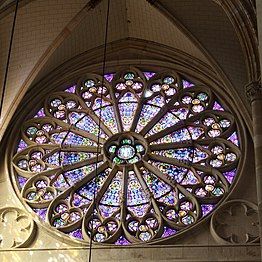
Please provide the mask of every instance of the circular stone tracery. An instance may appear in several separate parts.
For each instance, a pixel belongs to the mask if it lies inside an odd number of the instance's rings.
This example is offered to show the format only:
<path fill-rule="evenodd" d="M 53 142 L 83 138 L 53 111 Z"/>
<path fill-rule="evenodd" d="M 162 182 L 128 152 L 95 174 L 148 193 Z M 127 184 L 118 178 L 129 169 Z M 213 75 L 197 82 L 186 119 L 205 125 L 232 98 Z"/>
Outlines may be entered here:
<path fill-rule="evenodd" d="M 104 87 L 101 87 L 102 76 L 89 74 L 72 87 L 49 94 L 43 103 L 43 107 L 30 119 L 24 121 L 13 161 L 16 183 L 19 193 L 27 205 L 43 220 L 56 229 L 74 238 L 88 242 L 91 236 L 95 241 L 120 245 L 159 240 L 178 235 L 194 225 L 212 211 L 229 191 L 237 172 L 240 156 L 239 136 L 233 115 L 208 87 L 199 86 L 186 80 L 179 74 L 170 72 L 163 73 L 143 72 L 136 69 L 105 75 Z M 101 132 L 98 130 L 101 116 Z"/>
<path fill-rule="evenodd" d="M 114 135 L 108 139 L 104 145 L 104 148 L 105 154 L 110 161 L 111 163 L 119 165 L 127 165 L 134 164 L 138 162 L 142 159 L 146 152 L 147 144 L 146 140 L 140 135 L 136 133 L 132 132 L 125 132 Z"/>

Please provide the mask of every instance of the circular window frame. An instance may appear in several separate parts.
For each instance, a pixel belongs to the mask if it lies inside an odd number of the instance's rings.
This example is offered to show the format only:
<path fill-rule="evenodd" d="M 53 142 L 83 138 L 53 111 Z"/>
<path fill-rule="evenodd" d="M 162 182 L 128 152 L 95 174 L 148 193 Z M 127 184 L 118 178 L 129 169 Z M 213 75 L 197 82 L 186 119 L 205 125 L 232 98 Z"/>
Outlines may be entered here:
<path fill-rule="evenodd" d="M 222 197 L 217 206 L 212 212 L 205 217 L 202 218 L 193 225 L 172 236 L 164 238 L 159 238 L 155 240 L 151 240 L 148 244 L 157 244 L 159 243 L 164 244 L 166 243 L 171 244 L 175 238 L 177 239 L 187 234 L 209 219 L 211 215 L 216 209 L 219 206 L 227 200 L 235 189 L 243 171 L 244 167 L 244 161 L 246 153 L 247 140 L 243 121 L 240 112 L 231 108 L 232 102 L 226 94 L 222 95 L 216 81 L 206 80 L 206 74 L 199 74 L 193 70 L 191 74 L 187 73 L 189 69 L 185 70 L 181 70 L 181 65 L 178 69 L 175 65 L 171 69 L 170 67 L 164 68 L 165 71 L 173 71 L 187 77 L 194 82 L 201 82 L 209 87 L 230 111 L 235 118 L 236 128 L 239 136 L 241 155 L 239 161 L 238 167 L 236 172 L 237 174 L 233 182 L 230 186 L 230 190 L 226 195 Z M 93 69 L 86 69 L 91 67 L 89 67 L 76 71 L 74 71 L 70 77 L 61 77 L 55 82 L 60 82 L 53 85 L 47 90 L 41 90 L 37 95 L 34 101 L 30 101 L 28 108 L 23 104 L 18 112 L 33 112 L 29 110 L 40 101 L 42 97 L 52 90 L 52 91 L 56 90 L 65 89 L 65 86 L 70 86 L 74 79 L 83 79 L 84 72 L 98 70 L 98 66 L 92 66 Z M 17 184 L 15 177 L 14 171 L 10 164 L 8 164 L 9 172 L 11 178 L 12 186 L 16 194 L 20 201 L 26 209 L 28 211 L 33 215 L 34 219 L 50 232 L 54 236 L 54 231 L 52 227 L 40 220 L 37 215 L 33 213 L 31 209 L 25 202 L 21 196 L 16 184 Z M 10 144 L 8 147 L 7 159 L 9 159 L 8 163 L 11 163 L 11 156 L 15 151 L 15 147 L 18 139 L 17 130 L 21 124 L 25 120 L 22 115 L 17 113 L 13 120 L 14 126 L 11 135 L 12 139 L 15 135 L 16 139 L 9 140 Z M 151 67 L 146 63 L 142 67 L 141 63 L 133 65 L 143 71 L 153 71 L 160 68 L 160 72 L 163 70 L 162 65 Z M 63 233 L 55 232 L 58 237 L 71 243 L 78 243 L 86 245 L 87 241 L 67 238 Z M 124 66 L 120 66 L 119 63 L 110 66 L 117 72 L 127 68 Z M 111 245 L 113 244 L 98 243 L 102 245 Z M 132 70 L 133 67 L 130 67 L 126 70 Z M 37 86 L 41 85 L 41 82 L 37 85 Z M 36 89 L 34 88 L 29 93 Z M 146 68 L 148 70 L 142 70 Z M 135 243 L 131 244 L 135 246 Z M 46 86 L 45 82 L 44 86 Z"/>

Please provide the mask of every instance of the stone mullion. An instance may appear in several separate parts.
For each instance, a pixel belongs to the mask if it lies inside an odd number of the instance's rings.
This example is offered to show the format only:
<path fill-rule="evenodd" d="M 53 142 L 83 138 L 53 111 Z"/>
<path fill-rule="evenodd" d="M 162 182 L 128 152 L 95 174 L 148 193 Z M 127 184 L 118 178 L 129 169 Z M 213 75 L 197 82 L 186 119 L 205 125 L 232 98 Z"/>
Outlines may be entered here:
<path fill-rule="evenodd" d="M 169 108 L 166 103 L 159 111 L 149 122 L 140 132 L 140 134 L 145 136 L 154 126 L 157 123 L 164 117 L 164 115 L 168 113 L 169 109 Z M 153 134 L 152 136 L 154 136 Z"/>
<path fill-rule="evenodd" d="M 151 191 L 141 172 L 141 171 L 137 165 L 135 163 L 134 167 L 134 170 L 139 182 L 143 189 L 145 191 L 149 198 L 150 199 L 150 203 L 158 216 L 161 217 L 161 212 L 158 206 L 157 201 L 154 196 L 154 193 L 152 192 Z M 161 229 L 163 225 L 161 220 L 161 223 L 159 220 L 160 226 Z M 161 231 L 160 230 L 157 234 L 159 235 Z"/>
<path fill-rule="evenodd" d="M 175 142 L 166 143 L 154 144 L 150 145 L 150 150 L 153 151 L 168 150 L 173 149 L 186 148 L 190 147 L 194 147 L 196 146 L 196 142 L 191 140 L 185 140 L 187 141 Z"/>
<path fill-rule="evenodd" d="M 93 203 L 97 208 L 106 191 L 111 183 L 117 172 L 117 169 L 115 168 L 113 168 L 106 179 L 105 180 L 99 191 L 95 194 L 94 195 Z M 97 181 L 95 182 L 97 185 Z M 97 175 L 96 178 L 97 179 Z"/>
<path fill-rule="evenodd" d="M 112 134 L 111 130 L 105 125 L 100 117 L 100 111 L 98 115 L 93 112 L 89 109 L 88 112 L 87 116 L 88 116 L 99 126 L 100 124 L 100 128 L 104 131 L 106 135 L 111 136 Z M 101 107 L 96 110 L 99 110 L 97 111 L 102 110 L 103 107 Z"/>
<path fill-rule="evenodd" d="M 189 161 L 183 161 L 172 158 L 167 157 L 159 155 L 151 154 L 149 154 L 149 158 L 155 161 L 161 162 L 177 166 L 189 169 L 192 167 L 200 171 L 208 173 L 212 173 L 212 167 L 208 167 L 198 164 L 193 163 Z"/>
<path fill-rule="evenodd" d="M 62 130 L 57 130 L 57 132 L 71 132 L 77 135 L 79 135 L 85 138 L 87 138 L 94 142 L 98 143 L 98 137 L 95 135 L 90 133 L 85 130 L 79 128 L 73 125 L 71 125 L 60 120 L 56 119 L 55 118 L 55 122 L 64 129 Z M 100 138 L 100 142 L 104 143 L 105 141 L 104 139 Z M 68 135 L 67 133 L 65 139 L 66 139 Z"/>
<path fill-rule="evenodd" d="M 108 87 L 109 89 L 109 93 L 112 100 L 112 105 L 113 109 L 116 119 L 117 125 L 119 132 L 123 132 L 123 127 L 120 114 L 118 104 L 118 102 L 114 94 L 114 91 L 112 86 L 114 85 L 113 83 Z"/>
<path fill-rule="evenodd" d="M 137 106 L 135 115 L 131 126 L 130 131 L 135 131 L 136 128 L 143 108 L 143 105 L 145 105 L 147 101 L 146 100 L 144 96 L 145 92 L 147 88 L 147 81 L 143 81 L 143 88 L 141 93 L 141 97 L 137 97 L 139 96 L 136 94 L 135 95 L 137 99 L 138 104 Z"/>
<path fill-rule="evenodd" d="M 173 189 L 176 189 L 176 182 L 167 175 L 164 174 L 159 170 L 145 161 L 143 161 L 144 166 L 151 172 L 155 175 L 161 180 L 167 184 Z"/>
<path fill-rule="evenodd" d="M 66 152 L 82 152 L 93 153 L 97 153 L 97 147 L 87 146 L 83 146 L 79 145 L 75 146 L 67 145 L 63 144 L 65 145 L 61 145 L 61 151 Z M 99 147 L 99 154 L 101 150 Z"/>
<path fill-rule="evenodd" d="M 259 222 L 260 240 L 262 237 L 262 86 L 260 81 L 256 81 L 251 83 L 246 86 L 246 92 L 249 99 L 251 103 L 252 112 L 253 134 L 253 138 L 255 157 L 256 182 L 257 193 L 258 209 L 259 218 Z M 262 251 L 262 241 L 260 241 L 261 245 L 261 253 Z"/>
<path fill-rule="evenodd" d="M 183 128 L 187 128 L 187 126 L 185 122 L 186 121 L 181 121 L 174 125 L 159 132 L 155 134 L 154 134 L 147 138 L 148 142 L 150 143 L 167 135 L 179 130 Z M 157 121 L 155 122 L 154 120 L 154 123 L 157 123 Z M 163 116 L 162 114 L 161 118 Z"/>
<path fill-rule="evenodd" d="M 131 126 L 130 131 L 133 131 L 134 132 L 136 128 L 140 118 L 140 114 L 141 115 L 144 104 L 144 102 L 142 98 L 141 98 L 137 104 L 136 113 L 135 113 L 133 121 Z"/>
<path fill-rule="evenodd" d="M 74 163 L 74 164 L 63 166 L 63 171 L 66 172 L 70 171 L 74 169 L 78 169 L 88 165 L 95 164 L 97 161 L 98 159 L 99 162 L 103 160 L 103 155 L 99 155 L 98 157 L 94 157 L 89 159 Z"/>
<path fill-rule="evenodd" d="M 123 168 L 122 180 L 122 184 L 121 201 L 120 205 L 121 207 L 120 221 L 123 225 L 126 219 L 127 211 L 127 200 L 128 182 L 128 172 L 126 167 Z"/>

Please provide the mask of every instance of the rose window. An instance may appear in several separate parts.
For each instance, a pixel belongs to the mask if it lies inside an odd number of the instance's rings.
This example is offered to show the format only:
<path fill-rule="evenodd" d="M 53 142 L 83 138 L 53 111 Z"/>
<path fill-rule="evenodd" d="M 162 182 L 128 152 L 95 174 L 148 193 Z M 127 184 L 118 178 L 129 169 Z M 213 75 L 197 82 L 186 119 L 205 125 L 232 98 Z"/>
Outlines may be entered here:
<path fill-rule="evenodd" d="M 229 108 L 208 87 L 191 82 L 175 72 L 158 73 L 144 72 L 136 69 L 104 75 L 105 81 L 100 75 L 88 74 L 74 85 L 50 93 L 33 116 L 23 120 L 13 159 L 16 184 L 21 197 L 29 209 L 36 213 L 38 217 L 50 226 L 74 239 L 88 242 L 92 237 L 93 241 L 120 245 L 159 241 L 177 236 L 195 225 L 216 208 L 228 193 L 236 175 L 241 156 L 240 151 L 239 135 L 236 122 Z"/>

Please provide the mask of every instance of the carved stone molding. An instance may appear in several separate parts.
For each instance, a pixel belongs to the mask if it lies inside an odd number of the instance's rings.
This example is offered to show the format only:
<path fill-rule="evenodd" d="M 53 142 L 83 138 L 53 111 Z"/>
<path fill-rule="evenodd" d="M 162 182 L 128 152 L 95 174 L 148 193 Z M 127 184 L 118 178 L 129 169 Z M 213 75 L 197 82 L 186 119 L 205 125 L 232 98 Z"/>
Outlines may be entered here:
<path fill-rule="evenodd" d="M 251 102 L 252 102 L 257 99 L 262 99 L 262 88 L 261 81 L 255 81 L 253 82 L 252 82 L 247 85 L 246 84 L 245 90 L 246 88 L 246 94 L 248 98 L 250 101 Z"/>
<path fill-rule="evenodd" d="M 18 208 L 12 207 L 0 208 L 0 248 L 3 249 L 23 247 L 27 247 L 32 242 L 34 235 L 36 231 L 35 228 L 35 224 L 33 220 L 22 210 Z"/>
<path fill-rule="evenodd" d="M 218 243 L 225 244 L 229 243 L 236 244 L 241 244 L 252 243 L 256 242 L 259 238 L 259 230 L 258 213 L 258 209 L 256 205 L 250 202 L 243 200 L 232 200 L 224 204 L 217 209 L 212 216 L 211 221 L 210 227 L 211 233 L 214 238 Z"/>

